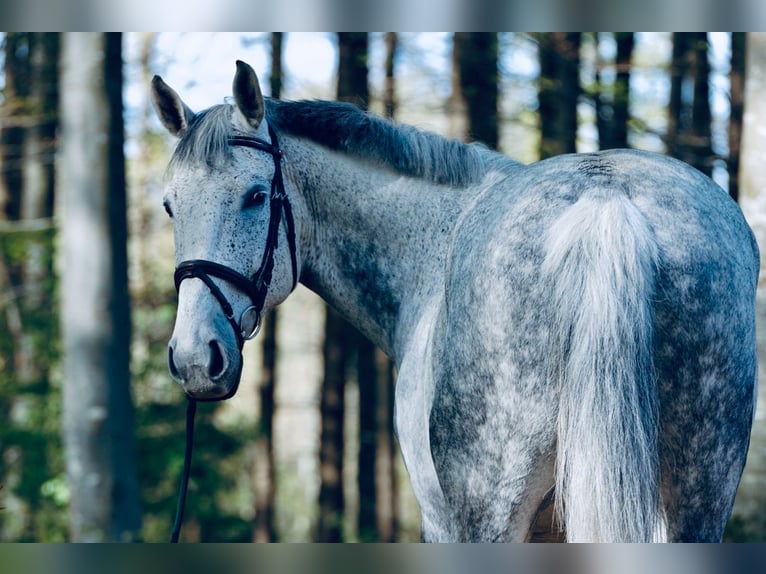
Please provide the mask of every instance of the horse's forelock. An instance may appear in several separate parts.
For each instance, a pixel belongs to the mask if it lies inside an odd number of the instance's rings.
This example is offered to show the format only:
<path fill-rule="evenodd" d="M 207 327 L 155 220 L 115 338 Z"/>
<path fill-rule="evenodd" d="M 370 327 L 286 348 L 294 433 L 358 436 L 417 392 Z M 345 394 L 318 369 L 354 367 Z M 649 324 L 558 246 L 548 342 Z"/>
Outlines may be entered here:
<path fill-rule="evenodd" d="M 179 141 L 172 157 L 169 168 L 173 170 L 183 166 L 204 164 L 209 166 L 213 166 L 227 157 L 229 147 L 228 140 L 232 130 L 231 119 L 234 107 L 230 104 L 223 104 L 212 107 L 197 114 L 192 119 L 186 132 Z"/>

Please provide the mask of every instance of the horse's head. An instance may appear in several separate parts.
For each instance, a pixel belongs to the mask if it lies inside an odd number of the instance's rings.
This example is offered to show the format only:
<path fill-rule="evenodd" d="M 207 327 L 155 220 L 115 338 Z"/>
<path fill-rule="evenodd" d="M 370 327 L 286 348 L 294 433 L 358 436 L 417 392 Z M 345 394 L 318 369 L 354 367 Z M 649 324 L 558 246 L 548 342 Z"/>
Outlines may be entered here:
<path fill-rule="evenodd" d="M 195 399 L 218 399 L 230 397 L 236 391 L 242 368 L 241 348 L 244 341 L 257 334 L 262 314 L 285 299 L 294 286 L 297 276 L 297 264 L 292 213 L 282 180 L 280 151 L 264 117 L 265 105 L 256 75 L 250 66 L 238 61 L 233 85 L 234 105 L 219 105 L 196 115 L 158 75 L 152 81 L 153 103 L 163 124 L 179 141 L 170 166 L 164 204 L 174 226 L 178 307 L 174 331 L 169 346 L 169 368 L 173 378 L 182 384 L 186 393 Z"/>

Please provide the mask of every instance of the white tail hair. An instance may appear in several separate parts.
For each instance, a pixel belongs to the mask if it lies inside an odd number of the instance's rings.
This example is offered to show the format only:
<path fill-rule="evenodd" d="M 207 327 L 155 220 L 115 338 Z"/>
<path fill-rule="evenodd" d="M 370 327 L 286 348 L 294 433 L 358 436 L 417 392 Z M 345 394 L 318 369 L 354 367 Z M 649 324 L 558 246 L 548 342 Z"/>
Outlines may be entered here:
<path fill-rule="evenodd" d="M 655 290 L 658 250 L 653 231 L 638 209 L 622 193 L 592 190 L 567 209 L 548 233 L 543 273 L 554 286 L 552 303 L 556 319 L 552 328 L 550 357 L 560 357 L 551 366 L 560 388 L 556 469 L 556 516 L 566 530 L 568 541 L 652 542 L 662 525 L 660 506 L 658 438 L 657 382 L 653 362 L 652 300 Z"/>

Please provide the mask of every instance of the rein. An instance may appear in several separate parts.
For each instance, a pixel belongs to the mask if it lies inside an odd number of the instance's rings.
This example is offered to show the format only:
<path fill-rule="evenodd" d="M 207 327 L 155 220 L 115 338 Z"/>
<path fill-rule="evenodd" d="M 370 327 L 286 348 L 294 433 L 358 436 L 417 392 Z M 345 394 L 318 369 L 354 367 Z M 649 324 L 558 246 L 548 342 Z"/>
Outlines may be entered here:
<path fill-rule="evenodd" d="M 276 134 L 269 125 L 270 142 L 248 136 L 233 136 L 228 139 L 229 145 L 247 147 L 266 152 L 273 156 L 275 168 L 270 194 L 270 216 L 266 242 L 260 266 L 251 279 L 227 266 L 211 261 L 199 259 L 182 261 L 177 267 L 174 274 L 175 287 L 178 293 L 183 279 L 196 278 L 202 280 L 219 303 L 236 336 L 240 352 L 245 341 L 254 338 L 260 330 L 264 302 L 272 278 L 275 252 L 278 247 L 279 225 L 284 218 L 291 260 L 292 290 L 298 283 L 295 229 L 291 205 L 285 192 L 281 164 L 284 153 L 278 144 Z M 197 402 L 208 402 L 224 400 L 232 397 L 238 388 L 235 384 L 227 395 L 211 399 L 196 399 L 187 395 L 186 438 L 183 468 L 175 518 L 171 538 L 171 543 L 177 543 L 182 525 L 193 451 L 194 424 Z M 251 305 L 244 310 L 237 323 L 232 306 L 211 277 L 225 280 L 250 298 Z"/>

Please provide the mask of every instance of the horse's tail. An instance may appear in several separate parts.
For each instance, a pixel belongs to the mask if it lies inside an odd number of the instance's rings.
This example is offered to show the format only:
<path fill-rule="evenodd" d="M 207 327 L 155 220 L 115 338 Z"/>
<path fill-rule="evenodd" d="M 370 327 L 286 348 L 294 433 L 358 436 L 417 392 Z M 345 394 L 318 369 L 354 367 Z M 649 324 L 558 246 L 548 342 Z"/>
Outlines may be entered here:
<path fill-rule="evenodd" d="M 556 470 L 556 516 L 566 530 L 568 541 L 650 542 L 660 521 L 657 384 L 653 362 L 653 336 L 652 301 L 656 283 L 658 250 L 654 233 L 641 213 L 624 195 L 616 194 L 594 200 L 584 196 L 562 214 L 546 239 L 546 256 L 543 271 L 554 286 L 553 308 L 555 316 L 551 336 L 552 375 L 560 386 Z"/>

